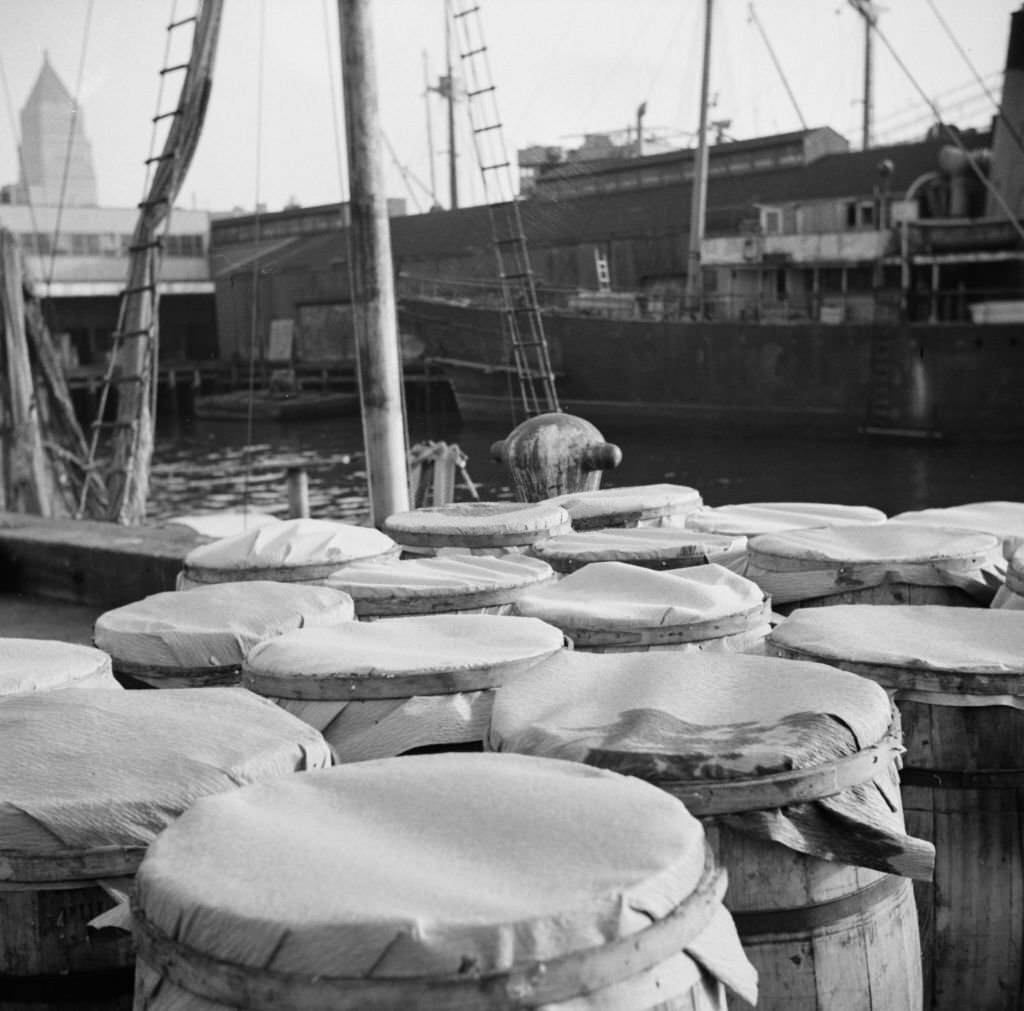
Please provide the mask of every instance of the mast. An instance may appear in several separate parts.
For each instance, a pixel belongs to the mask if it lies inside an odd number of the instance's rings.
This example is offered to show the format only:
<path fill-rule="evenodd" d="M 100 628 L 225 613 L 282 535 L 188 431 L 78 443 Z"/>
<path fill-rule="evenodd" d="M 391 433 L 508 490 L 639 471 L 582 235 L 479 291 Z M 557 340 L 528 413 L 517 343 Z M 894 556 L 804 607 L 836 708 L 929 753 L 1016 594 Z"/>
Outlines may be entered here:
<path fill-rule="evenodd" d="M 707 132 L 713 4 L 713 0 L 705 0 L 705 26 L 703 51 L 701 92 L 697 150 L 695 158 L 692 184 L 687 269 L 687 307 L 690 312 L 700 313 L 703 291 L 701 268 L 701 247 L 705 229 L 708 167 L 708 143 Z"/>
<path fill-rule="evenodd" d="M 422 52 L 425 89 L 424 93 L 426 114 L 426 127 L 429 163 L 429 173 L 430 191 L 432 204 L 431 211 L 438 207 L 433 132 L 431 109 L 431 91 L 427 51 Z"/>
<path fill-rule="evenodd" d="M 452 59 L 451 16 L 450 1 L 445 1 L 445 29 L 446 75 L 443 93 L 447 99 L 448 157 L 450 206 L 453 210 L 458 208 L 457 152 L 456 145 L 455 104 L 456 98 Z"/>
<path fill-rule="evenodd" d="M 350 183 L 352 300 L 356 310 L 356 348 L 372 523 L 379 527 L 390 514 L 409 510 L 406 441 L 401 368 L 389 226 L 385 191 L 375 62 L 369 0 L 338 0 L 346 134 Z"/>
<path fill-rule="evenodd" d="M 872 0 L 849 0 L 850 5 L 863 17 L 865 31 L 862 134 L 862 148 L 866 150 L 871 146 L 873 115 L 873 29 L 877 20 L 877 14 Z"/>

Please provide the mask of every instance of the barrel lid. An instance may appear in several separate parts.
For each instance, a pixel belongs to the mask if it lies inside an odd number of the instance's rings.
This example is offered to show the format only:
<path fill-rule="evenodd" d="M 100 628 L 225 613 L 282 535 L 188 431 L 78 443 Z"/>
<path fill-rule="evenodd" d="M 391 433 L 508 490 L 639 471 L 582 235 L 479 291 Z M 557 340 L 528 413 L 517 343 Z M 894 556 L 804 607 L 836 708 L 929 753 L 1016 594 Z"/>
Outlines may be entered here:
<path fill-rule="evenodd" d="M 279 518 L 262 512 L 221 510 L 217 512 L 193 514 L 172 517 L 167 522 L 173 524 L 185 526 L 203 536 L 217 539 L 250 532 L 268 525 L 281 522 Z"/>
<path fill-rule="evenodd" d="M 17 638 L 3 638 L 0 650 L 0 696 L 47 690 L 71 686 L 120 689 L 117 681 L 113 678 L 110 657 L 99 649 L 52 640 Z"/>
<path fill-rule="evenodd" d="M 556 583 L 524 594 L 515 603 L 517 613 L 542 619 L 569 632 L 574 629 L 626 629 L 673 626 L 714 620 L 761 607 L 765 596 L 754 583 L 715 563 L 687 568 L 655 571 L 620 562 L 599 562 L 584 567 Z"/>
<path fill-rule="evenodd" d="M 810 502 L 759 502 L 703 508 L 687 516 L 686 525 L 689 529 L 715 533 L 750 536 L 784 530 L 854 524 L 880 523 L 885 520 L 885 514 L 874 507 Z"/>
<path fill-rule="evenodd" d="M 239 688 L 208 688 L 171 691 L 100 691 L 71 687 L 59 691 L 7 696 L 0 705 L 0 729 L 4 758 L 0 766 L 0 880 L 62 880 L 132 873 L 145 847 L 196 798 L 264 778 L 331 764 L 329 747 L 318 732 L 271 703 Z"/>
<path fill-rule="evenodd" d="M 497 556 L 476 556 L 466 554 L 391 561 L 387 563 L 354 563 L 331 576 L 324 585 L 347 592 L 354 600 L 356 613 L 361 616 L 413 614 L 420 611 L 455 610 L 504 604 L 514 599 L 525 589 L 554 579 L 553 569 L 546 562 L 520 554 Z"/>
<path fill-rule="evenodd" d="M 1024 694 L 1024 622 L 1018 612 L 993 609 L 930 605 L 883 607 L 867 605 L 840 605 L 797 610 L 771 632 L 768 647 L 802 658 L 857 668 L 887 686 L 939 690 L 947 683 L 952 690 Z"/>
<path fill-rule="evenodd" d="M 569 515 L 560 506 L 545 502 L 530 504 L 492 501 L 485 502 L 453 503 L 445 506 L 429 507 L 393 514 L 385 520 L 385 529 L 401 544 L 416 547 L 472 547 L 524 545 L 569 529 Z"/>
<path fill-rule="evenodd" d="M 219 581 L 250 578 L 268 578 L 260 572 L 273 571 L 278 578 L 314 569 L 321 570 L 324 577 L 334 570 L 353 561 L 394 552 L 397 547 L 392 539 L 374 528 L 317 519 L 299 519 L 275 523 L 196 547 L 185 556 L 185 571 L 191 578 L 200 578 L 211 573 L 222 575 Z"/>
<path fill-rule="evenodd" d="M 924 525 L 980 531 L 994 534 L 1002 539 L 1007 557 L 1024 544 L 1024 503 L 1009 501 L 985 501 L 964 504 L 956 506 L 903 512 L 892 517 L 891 522 L 905 522 L 920 526 Z"/>
<path fill-rule="evenodd" d="M 891 721 L 891 708 L 886 692 L 873 681 L 820 664 L 740 654 L 674 653 L 581 653 L 569 651 L 552 657 L 496 693 L 489 740 L 491 748 L 596 764 L 655 782 L 760 776 L 819 763 L 825 743 L 852 731 L 854 750 L 875 744 L 884 737 Z"/>
<path fill-rule="evenodd" d="M 994 534 L 914 525 L 884 523 L 873 525 L 833 527 L 785 531 L 773 534 L 765 534 L 752 538 L 748 546 L 749 557 L 754 564 L 766 559 L 787 559 L 798 563 L 804 561 L 816 567 L 823 563 L 838 564 L 935 562 L 954 559 L 977 559 L 978 563 L 991 560 L 999 555 L 999 540 Z"/>
<path fill-rule="evenodd" d="M 580 530 L 607 527 L 635 525 L 638 521 L 674 515 L 683 515 L 700 507 L 703 502 L 699 491 L 691 487 L 666 483 L 575 492 L 551 498 L 549 502 L 565 508 L 568 512 L 574 529 Z"/>
<path fill-rule="evenodd" d="M 103 613 L 95 622 L 94 643 L 112 655 L 116 664 L 126 663 L 142 667 L 194 669 L 239 665 L 247 652 L 262 640 L 297 628 L 351 621 L 354 616 L 353 600 L 344 592 L 326 587 L 266 581 L 248 581 L 200 586 L 184 591 L 166 591 Z"/>
<path fill-rule="evenodd" d="M 532 553 L 563 573 L 589 564 L 606 561 L 618 561 L 651 568 L 672 568 L 693 566 L 715 561 L 719 557 L 744 551 L 746 544 L 746 537 L 711 534 L 671 527 L 635 527 L 622 529 L 604 529 L 569 533 L 550 538 L 533 546 Z"/>
<path fill-rule="evenodd" d="M 199 802 L 152 846 L 138 875 L 136 905 L 155 928 L 205 954 L 246 966 L 320 977 L 414 978 L 487 974 L 601 945 L 658 921 L 692 892 L 702 875 L 705 857 L 702 828 L 675 799 L 639 781 L 574 764 L 519 756 L 437 754 L 362 762 L 244 789 Z"/>
<path fill-rule="evenodd" d="M 306 699 L 403 698 L 493 687 L 563 647 L 563 635 L 558 629 L 532 618 L 473 614 L 415 616 L 368 623 L 357 622 L 294 631 L 259 644 L 247 655 L 243 668 L 243 682 L 253 690 L 274 697 Z"/>

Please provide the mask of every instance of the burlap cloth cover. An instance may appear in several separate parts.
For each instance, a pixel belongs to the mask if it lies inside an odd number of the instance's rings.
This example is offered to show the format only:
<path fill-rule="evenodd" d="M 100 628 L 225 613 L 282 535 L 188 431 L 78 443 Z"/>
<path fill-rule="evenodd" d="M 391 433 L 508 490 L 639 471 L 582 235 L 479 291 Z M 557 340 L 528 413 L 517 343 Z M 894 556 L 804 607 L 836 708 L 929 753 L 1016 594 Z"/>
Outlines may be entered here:
<path fill-rule="evenodd" d="M 701 533 L 677 528 L 637 527 L 633 528 L 579 531 L 553 537 L 539 543 L 532 548 L 532 554 L 546 561 L 560 572 L 569 572 L 588 564 L 605 561 L 617 561 L 652 568 L 674 568 L 705 564 L 712 562 L 729 566 L 734 559 L 745 555 L 746 538 L 742 537 Z"/>
<path fill-rule="evenodd" d="M 637 934 L 664 918 L 692 893 L 705 867 L 703 828 L 672 798 L 635 780 L 569 763 L 515 756 L 443 754 L 366 762 L 253 787 L 198 802 L 152 846 L 137 877 L 136 925 L 238 969 L 291 975 L 308 983 L 340 977 L 359 983 L 459 977 L 472 981 Z M 754 972 L 742 952 L 728 913 L 719 905 L 705 930 L 685 946 L 683 956 L 715 976 L 750 1002 L 757 996 Z M 139 977 L 151 1011 L 205 1011 L 225 1004 L 156 983 L 140 942 Z M 408 1007 L 436 1007 L 426 990 L 411 990 Z M 204 982 L 194 973 L 180 985 L 203 990 Z M 552 1008 L 576 1007 L 572 1000 L 546 1005 Z"/>
<path fill-rule="evenodd" d="M 511 502 L 470 502 L 423 508 L 391 515 L 385 520 L 385 530 L 403 546 L 464 549 L 524 545 L 570 529 L 568 513 L 559 506 L 544 502 L 531 504 Z"/>
<path fill-rule="evenodd" d="M 575 492 L 551 498 L 545 501 L 565 508 L 575 529 L 591 529 L 603 527 L 635 526 L 637 522 L 659 523 L 670 518 L 679 521 L 702 505 L 701 495 L 696 489 L 686 486 L 665 483 Z"/>
<path fill-rule="evenodd" d="M 885 514 L 874 507 L 810 502 L 762 502 L 706 507 L 691 513 L 686 520 L 686 528 L 712 533 L 750 537 L 760 534 L 787 530 L 840 525 L 879 523 L 885 521 Z"/>
<path fill-rule="evenodd" d="M 184 689 L 172 692 L 99 691 L 69 687 L 59 691 L 5 697 L 0 706 L 0 878 L 4 878 L 5 856 L 42 856 L 62 850 L 84 851 L 107 847 L 144 848 L 196 798 L 266 778 L 331 764 L 330 749 L 319 733 L 272 704 L 240 688 Z"/>
<path fill-rule="evenodd" d="M 589 565 L 546 587 L 525 594 L 516 601 L 515 613 L 542 619 L 562 629 L 572 638 L 574 631 L 629 632 L 676 627 L 728 618 L 761 607 L 765 596 L 754 583 L 716 564 L 663 571 L 655 571 L 620 562 L 601 562 Z M 766 618 L 759 625 L 762 636 L 769 631 Z"/>
<path fill-rule="evenodd" d="M 1024 546 L 1016 550 L 1009 556 L 1005 578 L 1005 584 L 999 588 L 991 604 L 992 608 L 1011 610 L 1024 610 Z"/>
<path fill-rule="evenodd" d="M 904 512 L 891 517 L 891 522 L 906 522 L 918 526 L 936 526 L 948 529 L 963 529 L 994 534 L 1002 539 L 1004 557 L 1008 559 L 1016 550 L 1024 545 L 1024 503 L 1008 501 L 985 501 L 944 508 L 935 508 Z"/>
<path fill-rule="evenodd" d="M 957 587 L 985 606 L 989 605 L 999 581 L 1000 541 L 994 534 L 885 523 L 868 526 L 851 526 L 788 531 L 751 538 L 745 575 L 769 594 L 777 605 L 896 582 L 922 586 Z"/>
<path fill-rule="evenodd" d="M 116 666 L 168 671 L 198 671 L 220 667 L 238 667 L 249 650 L 267 638 L 299 628 L 348 622 L 354 619 L 353 601 L 347 594 L 325 587 L 262 581 L 249 581 L 196 587 L 192 590 L 163 592 L 103 613 L 95 623 L 94 643 L 113 656 Z"/>
<path fill-rule="evenodd" d="M 482 740 L 489 719 L 494 687 L 564 646 L 561 631 L 535 619 L 489 615 L 435 615 L 397 618 L 385 622 L 357 623 L 291 632 L 256 646 L 243 664 L 243 683 L 250 689 L 277 700 L 283 708 L 320 730 L 335 749 L 340 762 L 384 757 L 421 746 Z"/>
<path fill-rule="evenodd" d="M 397 553 L 397 546 L 392 539 L 374 528 L 316 519 L 295 519 L 271 524 L 195 548 L 184 558 L 184 569 L 178 576 L 178 589 L 185 589 L 202 584 L 230 581 L 271 579 L 279 581 L 312 582 L 323 581 L 335 570 L 350 562 Z"/>
<path fill-rule="evenodd" d="M 442 604 L 449 610 L 509 602 L 527 589 L 554 579 L 554 572 L 546 562 L 520 554 L 510 554 L 499 557 L 465 555 L 396 560 L 386 563 L 355 563 L 340 570 L 327 580 L 325 585 L 351 595 L 358 617 L 435 611 Z"/>
<path fill-rule="evenodd" d="M 741 655 L 619 653 L 613 656 L 567 652 L 550 658 L 497 693 L 488 740 L 489 748 L 584 762 L 636 776 L 668 790 L 677 782 L 736 780 L 819 766 L 883 742 L 895 717 L 886 692 L 872 681 L 820 664 Z M 775 808 L 714 816 L 729 827 L 819 858 L 925 879 L 931 876 L 935 853 L 931 844 L 905 835 L 895 762 L 882 763 L 874 779 L 822 799 Z"/>
<path fill-rule="evenodd" d="M 831 607 L 796 610 L 773 630 L 766 643 L 769 651 L 777 647 L 819 660 L 905 668 L 928 686 L 927 694 L 899 689 L 897 698 L 910 697 L 940 705 L 948 691 L 950 705 L 1011 705 L 1024 709 L 1024 616 L 1001 610 L 926 605 L 903 607 L 874 607 L 867 605 L 840 605 Z"/>
<path fill-rule="evenodd" d="M 71 687 L 120 690 L 120 686 L 113 676 L 110 656 L 98 649 L 51 640 L 1 638 L 0 643 L 0 698 L 25 693 Z M 0 739 L 0 750 L 4 745 Z"/>

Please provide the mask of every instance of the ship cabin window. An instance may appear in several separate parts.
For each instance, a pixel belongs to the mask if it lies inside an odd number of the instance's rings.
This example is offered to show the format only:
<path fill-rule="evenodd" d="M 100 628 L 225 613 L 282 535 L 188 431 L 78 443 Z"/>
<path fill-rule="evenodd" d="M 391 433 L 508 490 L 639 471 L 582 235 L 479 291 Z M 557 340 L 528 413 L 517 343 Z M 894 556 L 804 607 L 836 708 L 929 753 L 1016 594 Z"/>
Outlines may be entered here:
<path fill-rule="evenodd" d="M 782 212 L 780 208 L 762 208 L 760 216 L 761 218 L 761 228 L 764 235 L 777 235 L 782 233 Z"/>
<path fill-rule="evenodd" d="M 846 227 L 850 229 L 865 228 L 874 228 L 876 220 L 875 205 L 870 199 L 860 201 L 848 201 L 845 205 Z"/>

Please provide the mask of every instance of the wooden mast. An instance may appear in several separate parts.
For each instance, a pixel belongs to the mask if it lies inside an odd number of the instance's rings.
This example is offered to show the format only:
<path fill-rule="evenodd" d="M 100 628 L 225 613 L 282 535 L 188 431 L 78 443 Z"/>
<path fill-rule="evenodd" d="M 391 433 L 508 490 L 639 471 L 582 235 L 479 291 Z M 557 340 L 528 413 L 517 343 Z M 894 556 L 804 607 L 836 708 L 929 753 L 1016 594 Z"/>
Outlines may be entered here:
<path fill-rule="evenodd" d="M 389 226 L 384 187 L 375 62 L 369 0 L 338 0 L 351 218 L 351 297 L 356 310 L 356 345 L 372 524 L 380 527 L 389 514 L 409 510 L 406 437 L 404 419 L 402 380 Z"/>
<path fill-rule="evenodd" d="M 701 247 L 705 230 L 708 166 L 708 144 L 707 133 L 713 0 L 705 0 L 705 26 L 703 52 L 698 144 L 695 158 L 692 184 L 687 269 L 687 310 L 699 318 L 702 314 L 702 302 L 703 290 L 701 266 Z"/>

